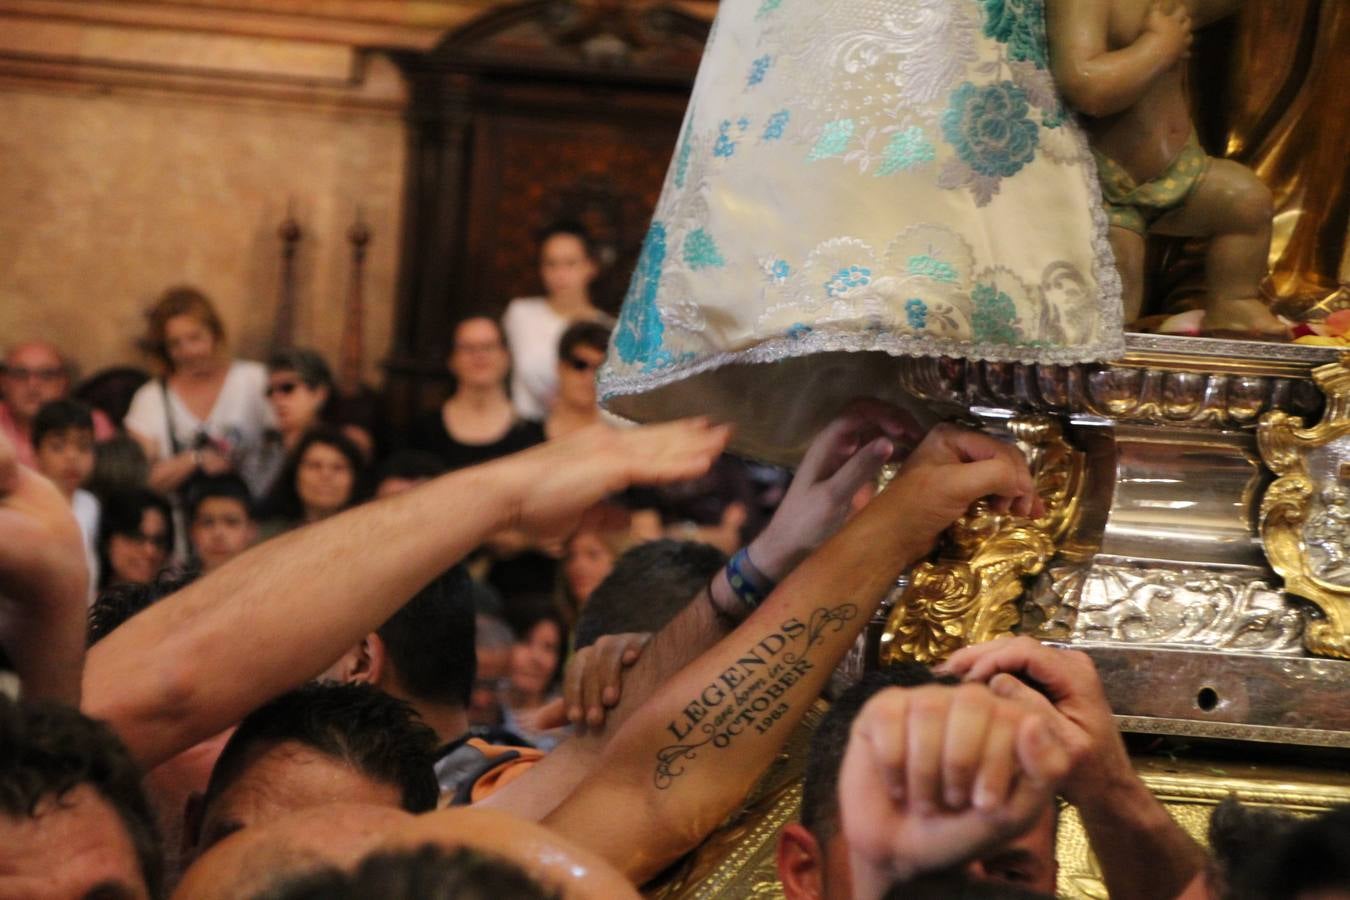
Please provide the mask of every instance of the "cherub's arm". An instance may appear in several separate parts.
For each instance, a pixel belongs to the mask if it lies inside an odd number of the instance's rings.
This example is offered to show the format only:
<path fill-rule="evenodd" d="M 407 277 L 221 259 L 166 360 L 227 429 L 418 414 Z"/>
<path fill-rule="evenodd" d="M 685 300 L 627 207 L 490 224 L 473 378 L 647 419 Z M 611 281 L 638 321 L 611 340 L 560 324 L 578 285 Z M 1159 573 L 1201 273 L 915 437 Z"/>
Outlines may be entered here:
<path fill-rule="evenodd" d="M 1161 0 L 1155 0 L 1149 11 L 1144 30 L 1132 44 L 1115 51 L 1108 48 L 1108 29 L 1111 0 L 1052 0 L 1047 4 L 1046 19 L 1052 70 L 1058 87 L 1071 106 L 1088 116 L 1102 117 L 1121 112 L 1136 103 L 1153 81 L 1177 63 L 1188 51 L 1191 39 L 1190 15 L 1184 3 L 1178 2 L 1172 11 L 1164 12 Z"/>

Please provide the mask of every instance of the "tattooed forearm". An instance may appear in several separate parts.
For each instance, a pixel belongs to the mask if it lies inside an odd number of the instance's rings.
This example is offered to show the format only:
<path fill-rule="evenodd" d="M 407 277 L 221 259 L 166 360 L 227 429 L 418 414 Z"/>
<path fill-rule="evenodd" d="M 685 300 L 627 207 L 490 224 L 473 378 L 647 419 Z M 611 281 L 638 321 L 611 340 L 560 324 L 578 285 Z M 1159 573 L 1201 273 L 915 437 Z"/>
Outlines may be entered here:
<path fill-rule="evenodd" d="M 684 706 L 679 715 L 668 723 L 667 730 L 676 742 L 658 751 L 654 785 L 663 790 L 685 771 L 685 766 L 705 748 L 726 749 L 746 734 L 764 735 L 790 710 L 796 684 L 817 665 L 810 657 L 810 650 L 824 640 L 825 633 L 836 633 L 859 614 L 856 605 L 842 604 L 833 608 L 817 608 L 805 623 L 793 616 L 753 644 Z"/>

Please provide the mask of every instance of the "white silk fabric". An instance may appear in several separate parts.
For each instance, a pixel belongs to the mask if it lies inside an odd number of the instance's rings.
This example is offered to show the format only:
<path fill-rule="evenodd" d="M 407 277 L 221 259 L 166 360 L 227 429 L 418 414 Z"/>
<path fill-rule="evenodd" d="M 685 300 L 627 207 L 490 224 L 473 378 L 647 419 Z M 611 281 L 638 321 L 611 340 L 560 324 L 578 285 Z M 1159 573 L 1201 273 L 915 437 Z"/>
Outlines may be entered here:
<path fill-rule="evenodd" d="M 1119 279 L 1111 256 L 1094 163 L 1084 134 L 1060 99 L 1049 72 L 1042 0 L 724 0 L 713 28 L 669 171 L 599 382 L 601 402 L 612 414 L 643 422 L 704 413 L 737 423 L 736 450 L 758 458 L 791 464 L 816 430 L 853 396 L 865 395 L 913 405 L 896 378 L 897 357 L 940 356 L 1011 362 L 1064 364 L 1118 357 L 1123 353 Z"/>

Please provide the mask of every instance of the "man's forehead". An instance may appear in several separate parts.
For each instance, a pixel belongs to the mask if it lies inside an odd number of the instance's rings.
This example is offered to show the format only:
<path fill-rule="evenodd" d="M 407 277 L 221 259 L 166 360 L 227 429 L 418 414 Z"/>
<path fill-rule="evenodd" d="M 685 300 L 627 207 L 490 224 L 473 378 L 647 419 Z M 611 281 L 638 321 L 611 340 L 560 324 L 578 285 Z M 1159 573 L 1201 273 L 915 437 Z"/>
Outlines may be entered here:
<path fill-rule="evenodd" d="M 89 785 L 80 785 L 58 798 L 43 798 L 33 816 L 0 814 L 0 896 L 7 898 L 85 896 L 95 888 L 103 889 L 99 896 L 143 898 L 147 894 L 135 848 L 122 820 L 110 804 Z"/>
<path fill-rule="evenodd" d="M 35 342 L 22 343 L 14 346 L 10 349 L 5 358 L 5 366 L 34 365 L 52 365 L 59 366 L 63 365 L 63 360 L 60 354 L 54 346 L 45 342 Z"/>

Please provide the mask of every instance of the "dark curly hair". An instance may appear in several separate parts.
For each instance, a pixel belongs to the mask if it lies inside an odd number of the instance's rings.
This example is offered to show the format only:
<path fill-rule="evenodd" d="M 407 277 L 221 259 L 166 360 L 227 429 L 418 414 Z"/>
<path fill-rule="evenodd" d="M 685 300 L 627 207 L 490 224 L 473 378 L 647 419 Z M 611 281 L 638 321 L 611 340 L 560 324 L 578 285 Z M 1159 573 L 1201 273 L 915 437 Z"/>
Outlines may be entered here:
<path fill-rule="evenodd" d="M 296 521 L 303 520 L 304 511 L 296 483 L 301 462 L 306 452 L 317 443 L 336 449 L 349 463 L 353 472 L 353 484 L 347 507 L 355 506 L 369 498 L 371 492 L 369 482 L 369 468 L 359 448 L 336 427 L 321 424 L 305 433 L 289 457 L 273 491 L 264 504 L 265 517 Z"/>
<path fill-rule="evenodd" d="M 388 900 L 495 900 L 506 897 L 516 900 L 558 900 L 560 893 L 546 889 L 512 862 L 463 847 L 448 852 L 432 844 L 414 850 L 378 853 L 365 859 L 355 873 L 348 875 L 335 868 L 307 875 L 256 896 L 253 900 L 363 900 L 374 896 Z"/>
<path fill-rule="evenodd" d="M 125 827 L 137 856 L 149 895 L 156 899 L 162 895 L 163 861 L 159 830 L 140 783 L 141 773 L 121 741 L 107 725 L 88 718 L 75 709 L 47 702 L 12 702 L 0 694 L 0 812 L 14 818 L 35 816 L 44 798 L 60 799 L 79 786 L 88 783 L 113 809 Z"/>
<path fill-rule="evenodd" d="M 433 767 L 438 742 L 434 731 L 423 723 L 411 706 L 368 684 L 310 683 L 280 696 L 251 712 L 240 724 L 223 749 L 210 776 L 203 807 L 208 807 L 245 772 L 257 748 L 292 742 L 344 762 L 371 779 L 399 788 L 402 808 L 416 814 L 434 809 L 440 793 Z"/>

